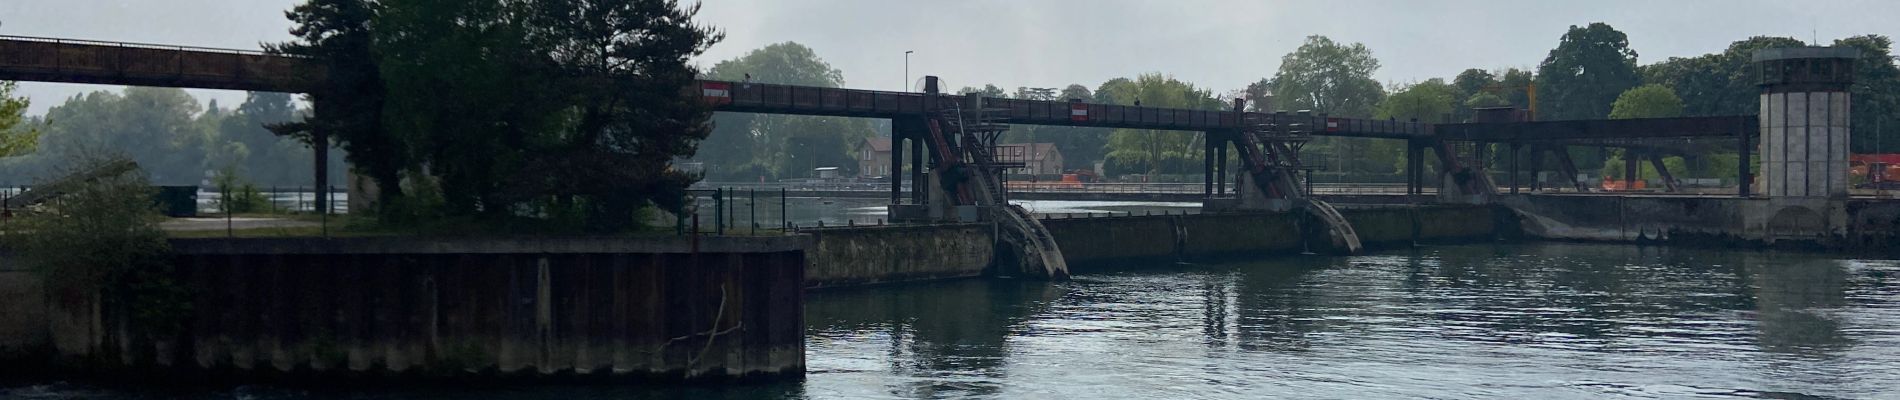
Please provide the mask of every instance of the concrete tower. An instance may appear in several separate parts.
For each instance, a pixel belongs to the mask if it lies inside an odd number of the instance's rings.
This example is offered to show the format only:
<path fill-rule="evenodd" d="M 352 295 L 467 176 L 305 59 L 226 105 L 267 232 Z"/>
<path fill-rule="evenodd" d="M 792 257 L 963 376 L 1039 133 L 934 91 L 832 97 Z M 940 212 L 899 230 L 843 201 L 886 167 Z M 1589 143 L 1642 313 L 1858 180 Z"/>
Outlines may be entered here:
<path fill-rule="evenodd" d="M 1854 48 L 1808 47 L 1768 49 L 1757 52 L 1753 57 L 1757 70 L 1758 83 L 1763 90 L 1760 96 L 1760 156 L 1759 193 L 1772 198 L 1846 198 L 1848 194 L 1848 172 L 1851 100 L 1848 90 L 1853 81 L 1854 63 L 1860 54 Z"/>
<path fill-rule="evenodd" d="M 1747 229 L 1758 238 L 1771 242 L 1786 240 L 1827 242 L 1841 238 L 1846 233 L 1847 217 L 1845 206 L 1849 193 L 1848 178 L 1851 99 L 1848 91 L 1854 77 L 1854 63 L 1860 55 L 1857 49 L 1808 47 L 1761 50 L 1753 56 L 1758 84 L 1763 89 L 1760 98 L 1759 176 L 1756 182 L 1764 201 L 1753 202 L 1745 213 Z"/>

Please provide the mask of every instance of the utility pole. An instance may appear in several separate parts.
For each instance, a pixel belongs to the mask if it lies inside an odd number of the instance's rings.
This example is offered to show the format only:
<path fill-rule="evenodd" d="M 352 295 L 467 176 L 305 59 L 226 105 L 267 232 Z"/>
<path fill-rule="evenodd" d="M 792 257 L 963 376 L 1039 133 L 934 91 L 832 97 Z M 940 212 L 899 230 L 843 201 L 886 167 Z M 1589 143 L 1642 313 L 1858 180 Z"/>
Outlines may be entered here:
<path fill-rule="evenodd" d="M 911 81 L 909 79 L 909 60 L 910 56 L 914 51 L 908 50 L 904 52 L 904 91 L 909 93 L 912 89 Z"/>

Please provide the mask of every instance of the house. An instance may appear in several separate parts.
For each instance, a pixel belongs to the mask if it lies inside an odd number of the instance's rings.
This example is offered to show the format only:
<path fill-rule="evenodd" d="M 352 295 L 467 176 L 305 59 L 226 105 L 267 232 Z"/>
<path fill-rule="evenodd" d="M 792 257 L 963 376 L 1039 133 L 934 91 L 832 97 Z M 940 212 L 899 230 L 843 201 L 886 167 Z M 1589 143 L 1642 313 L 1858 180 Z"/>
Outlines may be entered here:
<path fill-rule="evenodd" d="M 1013 174 L 1042 175 L 1059 174 L 1063 172 L 1064 159 L 1061 153 L 1053 143 L 997 144 L 995 157 L 999 163 L 1022 166 L 1008 170 Z M 868 138 L 858 144 L 854 150 L 858 161 L 858 176 L 867 178 L 891 176 L 890 165 L 892 147 L 890 138 Z"/>
<path fill-rule="evenodd" d="M 890 176 L 893 172 L 890 168 L 892 141 L 889 137 L 874 137 L 865 139 L 858 144 L 854 150 L 855 155 L 858 162 L 858 176 L 864 178 Z"/>
<path fill-rule="evenodd" d="M 1023 165 L 1019 168 L 1012 168 L 1009 172 L 1014 174 L 1043 175 L 1062 174 L 1064 163 L 1063 156 L 1053 143 L 1015 143 L 1013 144 L 1000 144 L 996 146 L 997 150 L 996 158 L 1002 163 Z"/>

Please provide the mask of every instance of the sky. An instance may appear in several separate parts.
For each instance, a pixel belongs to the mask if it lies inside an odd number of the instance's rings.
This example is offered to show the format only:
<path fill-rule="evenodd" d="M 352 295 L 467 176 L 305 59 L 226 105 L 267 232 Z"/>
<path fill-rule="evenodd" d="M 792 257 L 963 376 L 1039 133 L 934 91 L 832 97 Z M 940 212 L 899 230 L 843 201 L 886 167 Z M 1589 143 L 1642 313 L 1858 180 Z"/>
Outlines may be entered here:
<path fill-rule="evenodd" d="M 704 0 L 699 21 L 723 30 L 727 38 L 695 62 L 706 66 L 772 43 L 791 41 L 806 45 L 843 73 L 848 87 L 897 91 L 929 74 L 942 77 L 949 86 L 1060 87 L 1076 82 L 1092 88 L 1109 79 L 1159 72 L 1223 94 L 1272 75 L 1282 58 L 1311 34 L 1367 45 L 1383 65 L 1374 77 L 1391 85 L 1450 77 L 1467 68 L 1535 68 L 1570 26 L 1603 21 L 1628 34 L 1641 63 L 1721 51 L 1731 42 L 1760 34 L 1826 41 L 1869 33 L 1899 36 L 1900 0 L 1650 0 L 1630 1 L 1438 0 L 1224 1 L 1202 0 L 984 0 L 956 1 L 860 0 Z M 0 3 L 0 34 L 250 49 L 291 38 L 282 12 L 302 0 L 6 0 Z M 22 82 L 18 93 L 33 100 L 29 114 L 38 114 L 74 95 L 115 87 Z M 193 95 L 231 107 L 243 100 L 243 92 L 193 90 Z M 905 77 L 905 51 L 910 51 L 909 76 Z"/>

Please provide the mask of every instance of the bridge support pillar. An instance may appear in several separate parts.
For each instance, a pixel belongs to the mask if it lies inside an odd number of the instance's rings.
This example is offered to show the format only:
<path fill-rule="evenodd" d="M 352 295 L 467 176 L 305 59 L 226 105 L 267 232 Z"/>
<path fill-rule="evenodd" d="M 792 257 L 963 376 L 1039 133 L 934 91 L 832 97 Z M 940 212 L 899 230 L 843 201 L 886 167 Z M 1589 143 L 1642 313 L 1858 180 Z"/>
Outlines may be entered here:
<path fill-rule="evenodd" d="M 1424 145 L 1415 140 L 1408 140 L 1406 156 L 1406 181 L 1408 198 L 1422 194 L 1423 169 Z"/>
<path fill-rule="evenodd" d="M 1214 183 L 1218 174 L 1215 167 L 1216 150 L 1214 137 L 1216 133 L 1210 132 L 1204 132 L 1204 143 L 1203 162 L 1204 172 L 1203 191 L 1204 197 L 1212 197 L 1214 194 Z"/>
<path fill-rule="evenodd" d="M 902 204 L 902 197 L 904 154 L 904 143 L 908 135 L 893 123 L 890 141 L 890 160 L 886 177 L 890 185 L 890 204 L 895 205 Z"/>
<path fill-rule="evenodd" d="M 1639 166 L 1639 161 L 1644 157 L 1641 153 L 1634 149 L 1625 149 L 1623 157 L 1624 165 L 1624 172 L 1623 176 L 1624 184 L 1624 190 L 1628 191 L 1636 189 L 1636 183 L 1642 179 L 1641 172 Z"/>
<path fill-rule="evenodd" d="M 1226 187 L 1226 183 L 1231 177 L 1229 173 L 1227 160 L 1230 143 L 1227 137 L 1224 134 L 1219 140 L 1216 147 L 1215 164 L 1216 168 L 1215 175 L 1215 194 L 1218 196 L 1223 196 L 1227 194 Z"/>
<path fill-rule="evenodd" d="M 1509 176 L 1510 184 L 1510 194 L 1519 194 L 1519 180 L 1520 170 L 1521 144 L 1514 142 L 1509 144 L 1509 150 L 1511 153 L 1510 161 L 1511 160 Z"/>

